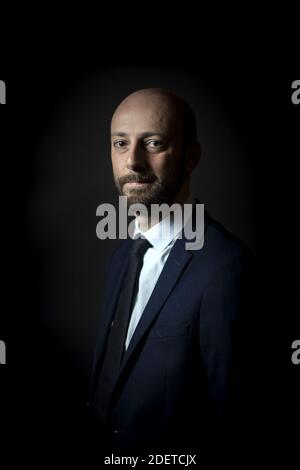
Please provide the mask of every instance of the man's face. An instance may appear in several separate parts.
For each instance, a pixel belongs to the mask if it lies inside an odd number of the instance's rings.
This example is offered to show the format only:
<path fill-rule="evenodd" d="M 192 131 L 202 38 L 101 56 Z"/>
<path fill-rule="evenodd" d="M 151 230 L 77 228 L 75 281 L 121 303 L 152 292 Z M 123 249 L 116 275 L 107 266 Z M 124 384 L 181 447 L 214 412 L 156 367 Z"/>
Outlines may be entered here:
<path fill-rule="evenodd" d="M 182 138 L 183 134 L 183 121 L 181 108 L 169 98 L 162 95 L 142 92 L 138 92 L 125 99 L 117 109 L 113 117 L 111 127 L 111 154 L 114 177 L 116 185 L 120 194 L 127 196 L 128 205 L 139 203 L 149 206 L 155 203 L 159 204 L 163 203 L 172 204 L 176 195 L 182 186 L 185 176 L 185 171 Z"/>

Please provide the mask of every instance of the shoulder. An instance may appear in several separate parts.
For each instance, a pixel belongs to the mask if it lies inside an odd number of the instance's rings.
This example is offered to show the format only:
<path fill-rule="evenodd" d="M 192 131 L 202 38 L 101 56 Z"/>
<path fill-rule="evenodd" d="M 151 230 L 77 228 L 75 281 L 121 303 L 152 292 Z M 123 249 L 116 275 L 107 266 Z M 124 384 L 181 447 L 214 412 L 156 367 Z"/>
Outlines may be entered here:
<path fill-rule="evenodd" d="M 205 273 L 206 280 L 213 279 L 219 273 L 226 273 L 227 276 L 234 274 L 253 271 L 254 267 L 254 256 L 250 249 L 239 239 L 227 230 L 220 223 L 215 220 L 205 211 L 205 221 L 204 244 L 202 249 L 194 252 L 194 262 L 201 271 Z"/>
<path fill-rule="evenodd" d="M 217 257 L 225 258 L 231 255 L 247 255 L 251 256 L 251 251 L 243 242 L 230 232 L 222 225 L 214 219 L 205 211 L 205 224 L 204 247 L 210 254 L 214 253 Z"/>
<path fill-rule="evenodd" d="M 122 265 L 126 260 L 130 251 L 130 248 L 132 243 L 132 239 L 128 238 L 120 241 L 110 256 L 109 263 L 109 268 L 115 268 L 116 265 Z"/>

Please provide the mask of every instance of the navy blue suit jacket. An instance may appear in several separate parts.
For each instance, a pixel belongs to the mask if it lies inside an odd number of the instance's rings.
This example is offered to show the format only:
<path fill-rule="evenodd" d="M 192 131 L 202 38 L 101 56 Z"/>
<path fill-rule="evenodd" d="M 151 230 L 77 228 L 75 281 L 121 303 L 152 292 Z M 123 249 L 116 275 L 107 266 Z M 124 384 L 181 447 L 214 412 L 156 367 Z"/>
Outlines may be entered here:
<path fill-rule="evenodd" d="M 251 361 L 247 354 L 252 321 L 252 262 L 248 250 L 205 212 L 205 236 L 203 249 L 196 251 L 189 251 L 185 249 L 186 238 L 178 239 L 172 249 L 126 352 L 112 396 L 109 423 L 99 425 L 105 437 L 114 449 L 160 449 L 165 452 L 169 449 L 193 449 L 205 446 L 231 445 L 236 438 L 246 439 L 244 432 L 248 424 L 251 406 Z M 127 266 L 129 252 L 132 240 L 128 239 L 121 244 L 114 253 L 110 262 L 93 366 L 90 396 L 91 409 L 104 354 L 106 342 Z"/>

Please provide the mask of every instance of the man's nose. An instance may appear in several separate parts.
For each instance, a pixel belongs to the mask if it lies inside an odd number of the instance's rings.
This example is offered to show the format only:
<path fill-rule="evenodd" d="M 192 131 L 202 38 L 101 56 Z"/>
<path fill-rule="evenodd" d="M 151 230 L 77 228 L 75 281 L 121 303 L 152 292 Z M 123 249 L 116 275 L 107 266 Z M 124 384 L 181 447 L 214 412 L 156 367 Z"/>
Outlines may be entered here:
<path fill-rule="evenodd" d="M 127 168 L 131 170 L 136 170 L 141 168 L 145 168 L 147 164 L 145 152 L 141 144 L 137 142 L 133 145 L 131 147 L 128 153 L 128 156 L 126 164 Z"/>

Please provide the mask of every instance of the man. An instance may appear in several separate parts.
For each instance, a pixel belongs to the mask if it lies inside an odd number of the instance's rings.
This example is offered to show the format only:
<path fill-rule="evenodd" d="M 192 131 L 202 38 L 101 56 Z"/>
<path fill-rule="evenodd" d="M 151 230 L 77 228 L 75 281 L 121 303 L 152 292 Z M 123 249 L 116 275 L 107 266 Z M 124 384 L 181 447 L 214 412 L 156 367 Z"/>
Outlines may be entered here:
<path fill-rule="evenodd" d="M 92 374 L 90 404 L 99 426 L 98 444 L 116 450 L 159 450 L 165 452 L 175 449 L 188 450 L 204 447 L 234 445 L 238 434 L 243 442 L 246 438 L 243 430 L 248 427 L 251 404 L 247 397 L 249 370 L 243 343 L 249 336 L 250 304 L 248 294 L 250 286 L 251 264 L 246 248 L 205 213 L 204 247 L 198 250 L 187 250 L 185 236 L 179 236 L 183 226 L 173 225 L 168 238 L 159 238 L 160 228 L 167 220 L 154 220 L 136 215 L 134 238 L 124 241 L 114 253 L 110 264 Z M 195 117 L 190 107 L 178 97 L 161 89 L 144 89 L 131 94 L 117 108 L 111 121 L 111 156 L 115 182 L 120 194 L 127 196 L 128 206 L 139 202 L 149 208 L 154 204 L 195 202 L 190 193 L 190 177 L 200 158 L 200 146 L 197 140 Z M 141 252 L 133 258 L 138 244 Z"/>

